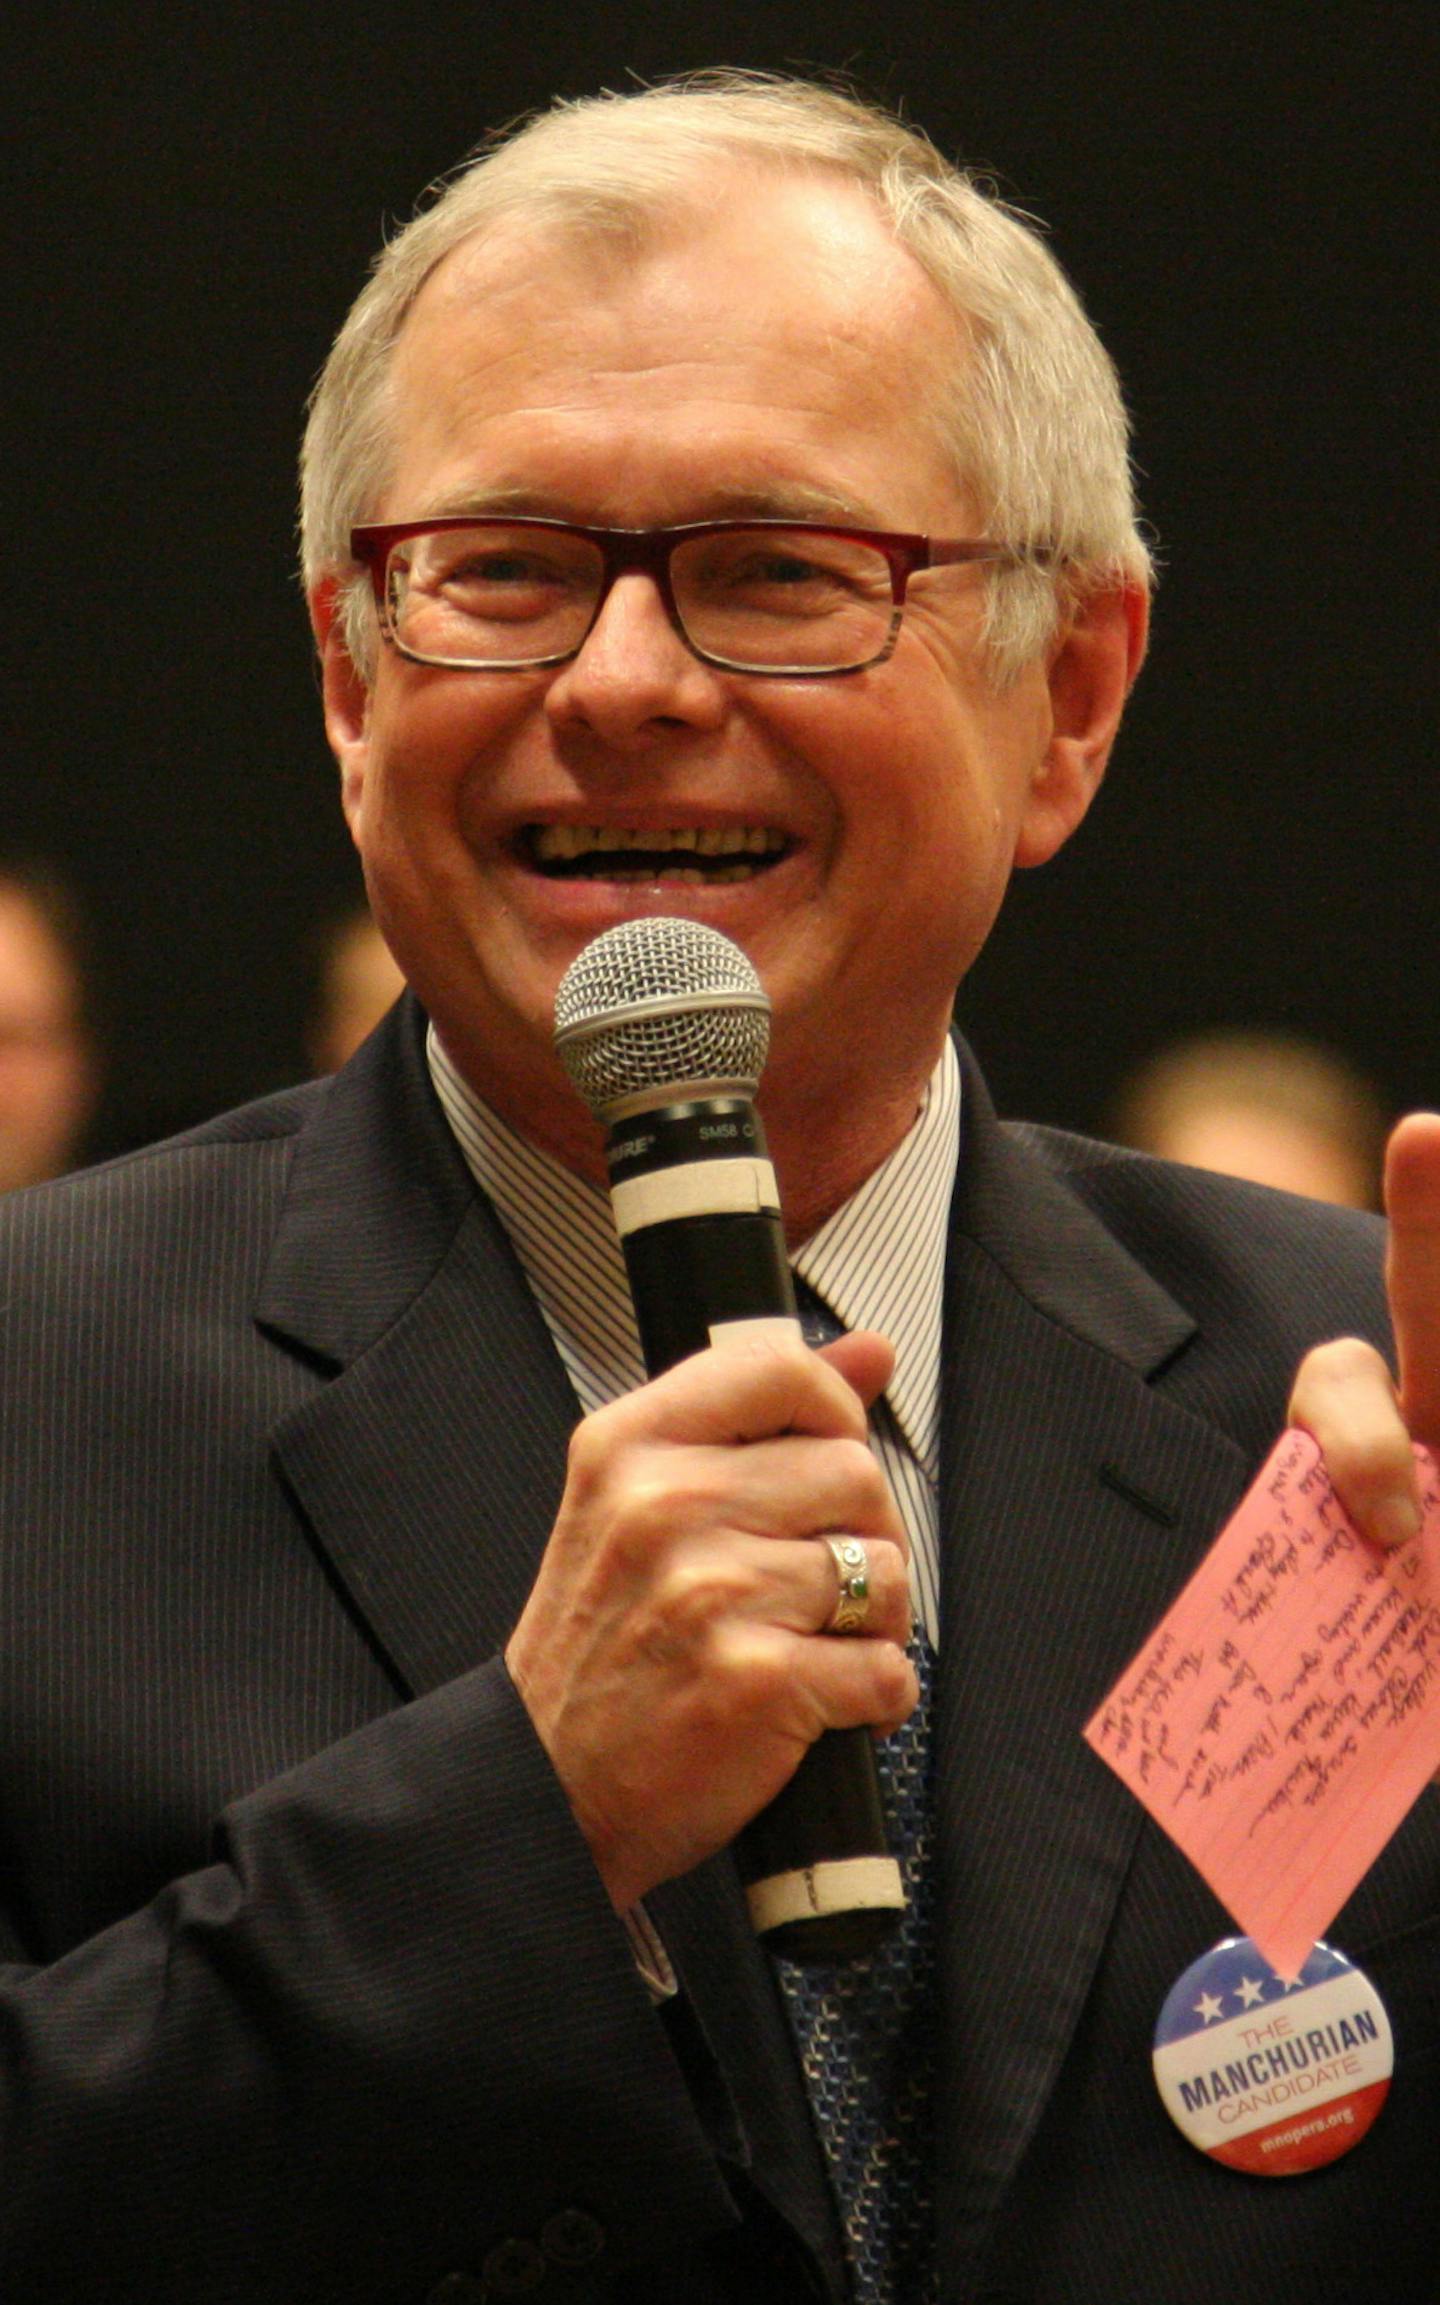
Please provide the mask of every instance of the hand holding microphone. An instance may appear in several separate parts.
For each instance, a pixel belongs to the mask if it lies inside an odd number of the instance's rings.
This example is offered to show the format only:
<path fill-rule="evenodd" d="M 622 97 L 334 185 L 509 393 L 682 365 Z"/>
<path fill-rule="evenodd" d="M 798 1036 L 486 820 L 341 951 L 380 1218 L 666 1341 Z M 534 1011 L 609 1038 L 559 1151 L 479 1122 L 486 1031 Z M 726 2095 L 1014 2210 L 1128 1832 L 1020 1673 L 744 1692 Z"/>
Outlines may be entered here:
<path fill-rule="evenodd" d="M 870 1734 L 898 1726 L 915 1700 L 914 1676 L 902 1652 L 910 1621 L 903 1528 L 866 1438 L 865 1409 L 889 1375 L 888 1347 L 859 1335 L 813 1354 L 800 1342 L 772 1172 L 751 1098 L 768 1042 L 768 1005 L 747 960 L 728 940 L 686 921 L 640 919 L 597 939 L 568 972 L 557 1006 L 557 1044 L 578 1088 L 609 1126 L 614 1202 L 652 1384 L 586 1420 L 576 1437 L 565 1501 L 534 1592 L 507 1655 L 617 1904 L 627 1902 L 742 1833 L 738 1854 L 756 1927 L 791 1957 L 835 1959 L 869 1951 L 904 1905 L 898 1868 L 887 1853 Z M 858 1632 L 832 1639 L 843 1582 L 860 1570 L 821 1537 L 861 1545 L 870 1588 Z"/>

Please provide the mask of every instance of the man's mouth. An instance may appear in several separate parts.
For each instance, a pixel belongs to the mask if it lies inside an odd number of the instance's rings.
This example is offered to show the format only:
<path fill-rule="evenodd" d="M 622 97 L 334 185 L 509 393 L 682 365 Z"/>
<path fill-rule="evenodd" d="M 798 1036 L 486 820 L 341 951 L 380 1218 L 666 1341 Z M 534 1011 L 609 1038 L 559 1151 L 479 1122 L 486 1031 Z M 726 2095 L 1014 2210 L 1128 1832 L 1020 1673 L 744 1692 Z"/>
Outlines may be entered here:
<path fill-rule="evenodd" d="M 791 846 L 785 835 L 770 826 L 660 829 L 554 824 L 529 826 L 521 837 L 522 851 L 533 867 L 549 877 L 602 879 L 617 882 L 651 882 L 657 879 L 692 885 L 715 885 L 748 880 L 772 866 Z"/>

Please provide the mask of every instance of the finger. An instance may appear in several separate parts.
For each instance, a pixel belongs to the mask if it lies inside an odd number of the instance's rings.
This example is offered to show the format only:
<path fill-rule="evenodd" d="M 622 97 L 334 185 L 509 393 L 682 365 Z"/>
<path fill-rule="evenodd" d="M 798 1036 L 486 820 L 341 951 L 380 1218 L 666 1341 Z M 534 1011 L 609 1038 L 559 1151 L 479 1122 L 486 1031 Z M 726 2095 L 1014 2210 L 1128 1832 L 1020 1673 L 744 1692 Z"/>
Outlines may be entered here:
<path fill-rule="evenodd" d="M 837 1530 L 888 1539 L 908 1557 L 908 1536 L 883 1467 L 866 1440 L 788 1434 L 750 1444 L 744 1449 L 698 1453 L 686 1463 L 687 1500 L 698 1503 L 701 1517 L 772 1537 L 805 1537 Z"/>
<path fill-rule="evenodd" d="M 1413 1437 L 1432 1445 L 1440 1444 L 1440 1114 L 1415 1113 L 1398 1123 L 1387 1149 L 1385 1193 L 1389 1228 L 1387 1282 L 1396 1341 L 1402 1411 Z"/>
<path fill-rule="evenodd" d="M 715 1628 L 731 1617 L 741 1617 L 809 1636 L 828 1631 L 834 1617 L 840 1577 L 830 1548 L 819 1537 L 780 1540 L 740 1537 L 685 1545 L 668 1558 L 645 1604 L 666 1654 L 703 1651 Z M 907 1562 L 900 1546 L 869 1536 L 864 1541 L 869 1598 L 863 1631 L 845 1637 L 888 1640 L 903 1645 L 909 1636 L 912 1615 Z"/>
<path fill-rule="evenodd" d="M 919 1699 L 918 1679 L 905 1649 L 896 1642 L 851 1637 L 830 1639 L 791 1635 L 771 1626 L 732 1626 L 726 1673 L 745 1678 L 756 1716 L 767 1720 L 779 1734 L 806 1745 L 828 1729 L 867 1726 L 882 1734 L 891 1734 L 909 1717 Z"/>
<path fill-rule="evenodd" d="M 788 1435 L 735 1448 L 659 1448 L 633 1454 L 627 1465 L 623 1484 L 614 1491 L 614 1519 L 623 1552 L 641 1573 L 678 1543 L 707 1538 L 754 1537 L 770 1542 L 803 1541 L 836 1530 L 888 1541 L 908 1560 L 908 1535 L 882 1466 L 864 1441 Z"/>
<path fill-rule="evenodd" d="M 836 1532 L 812 1541 L 811 1550 L 823 1556 L 820 1566 L 821 1591 L 820 1612 L 815 1628 L 823 1634 L 858 1639 L 888 1638 L 904 1645 L 910 1637 L 913 1618 L 907 1559 L 899 1548 L 879 1541 Z M 843 1606 L 844 1623 L 836 1623 Z"/>
<path fill-rule="evenodd" d="M 1363 1340 L 1344 1337 L 1315 1348 L 1301 1362 L 1289 1407 L 1290 1422 L 1309 1431 L 1320 1445 L 1330 1478 L 1344 1510 L 1369 1541 L 1386 1547 L 1407 1541 L 1417 1533 L 1420 1523 L 1419 1489 L 1410 1434 L 1402 1415 L 1390 1372 L 1380 1353 Z"/>
<path fill-rule="evenodd" d="M 595 1414 L 619 1431 L 646 1429 L 656 1439 L 734 1445 L 788 1432 L 865 1439 L 866 1403 L 841 1366 L 831 1365 L 832 1348 L 812 1352 L 801 1337 L 764 1324 L 751 1330 L 742 1324 L 710 1348 L 683 1361 L 646 1386 Z M 879 1359 L 870 1346 L 884 1341 L 876 1339 L 851 1356 L 864 1370 Z"/>
<path fill-rule="evenodd" d="M 566 1496 L 532 1599 L 551 1594 L 562 1617 L 583 1603 L 587 1613 L 613 1599 L 624 1610 L 634 1610 L 660 1566 L 681 1546 L 755 1539 L 768 1544 L 803 1542 L 835 1529 L 887 1542 L 908 1562 L 909 1538 L 883 1467 L 864 1438 L 786 1434 L 737 1446 L 684 1445 L 646 1438 L 618 1450 L 604 1411 L 582 1422 L 572 1437 Z"/>
<path fill-rule="evenodd" d="M 919 1700 L 919 1684 L 913 1665 L 900 1644 L 852 1638 L 803 1641 L 803 1673 L 824 1729 L 867 1726 L 883 1735 L 894 1733 L 909 1717 Z"/>
<path fill-rule="evenodd" d="M 856 1330 L 835 1339 L 818 1349 L 818 1357 L 840 1373 L 868 1408 L 880 1397 L 894 1372 L 895 1354 L 890 1341 L 874 1331 Z"/>

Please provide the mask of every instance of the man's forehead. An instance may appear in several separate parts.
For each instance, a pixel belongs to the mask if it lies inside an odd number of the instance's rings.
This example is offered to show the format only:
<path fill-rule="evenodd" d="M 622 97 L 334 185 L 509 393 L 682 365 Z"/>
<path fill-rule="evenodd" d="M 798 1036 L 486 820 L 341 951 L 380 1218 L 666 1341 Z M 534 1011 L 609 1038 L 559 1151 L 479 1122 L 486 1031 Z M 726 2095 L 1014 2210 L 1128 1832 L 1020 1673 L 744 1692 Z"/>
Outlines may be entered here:
<path fill-rule="evenodd" d="M 748 293 L 760 296 L 792 275 L 803 274 L 813 298 L 880 322 L 892 308 L 898 325 L 925 323 L 953 335 L 957 321 L 866 188 L 829 169 L 768 169 L 763 166 L 712 173 L 664 207 L 635 206 L 621 214 L 554 213 L 539 221 L 512 213 L 475 229 L 441 257 L 417 294 L 410 317 L 431 321 L 470 312 L 478 301 L 503 307 L 549 285 L 584 311 L 624 294 L 632 314 L 643 313 L 644 286 L 662 277 L 671 296 L 678 281 L 692 278 L 697 301 L 725 293 L 739 259 Z"/>
<path fill-rule="evenodd" d="M 762 173 L 715 212 L 669 217 L 650 241 L 600 243 L 516 218 L 458 244 L 435 268 L 413 306 L 390 377 L 393 456 L 384 504 L 391 516 L 505 509 L 633 524 L 713 517 L 805 517 L 870 528 L 944 525 L 932 508 L 954 468 L 944 416 L 963 358 L 951 308 L 862 189 L 840 180 Z M 596 487 L 602 442 L 610 486 Z"/>

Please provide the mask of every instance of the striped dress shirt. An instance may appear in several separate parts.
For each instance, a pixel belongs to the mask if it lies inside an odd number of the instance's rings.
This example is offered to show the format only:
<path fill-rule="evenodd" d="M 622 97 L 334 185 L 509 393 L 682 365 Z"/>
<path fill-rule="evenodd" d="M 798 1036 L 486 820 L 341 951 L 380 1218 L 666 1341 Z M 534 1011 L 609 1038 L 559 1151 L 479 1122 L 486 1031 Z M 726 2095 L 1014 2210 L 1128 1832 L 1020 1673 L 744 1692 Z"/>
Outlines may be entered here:
<path fill-rule="evenodd" d="M 886 1471 L 911 1543 L 913 1605 L 933 1645 L 939 1642 L 937 1525 L 940 1337 L 946 1226 L 957 1161 L 960 1076 L 954 1048 L 947 1039 L 912 1128 L 890 1156 L 792 1257 L 794 1269 L 846 1329 L 874 1328 L 896 1347 L 895 1374 L 871 1416 L 872 1441 Z M 534 1147 L 498 1116 L 459 1075 L 432 1025 L 427 1050 L 436 1092 L 468 1165 L 504 1224 L 583 1410 L 588 1413 L 645 1382 L 646 1374 L 608 1194 Z"/>

